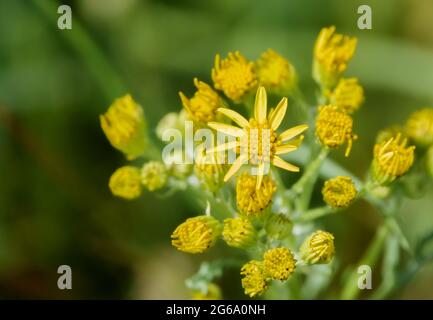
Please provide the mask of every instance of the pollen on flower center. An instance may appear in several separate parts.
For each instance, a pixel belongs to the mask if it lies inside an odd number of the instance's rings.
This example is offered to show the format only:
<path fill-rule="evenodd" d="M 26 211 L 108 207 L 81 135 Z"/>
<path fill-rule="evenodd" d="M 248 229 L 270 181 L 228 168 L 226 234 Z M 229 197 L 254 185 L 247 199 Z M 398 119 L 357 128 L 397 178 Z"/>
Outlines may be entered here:
<path fill-rule="evenodd" d="M 267 122 L 259 125 L 255 119 L 250 119 L 249 124 L 251 125 L 246 129 L 248 142 L 246 145 L 246 150 L 242 150 L 243 152 L 247 152 L 248 157 L 251 164 L 256 165 L 262 163 L 269 163 L 275 153 L 277 144 L 277 137 L 276 133 L 272 130 Z M 242 149 L 242 143 L 241 146 Z"/>

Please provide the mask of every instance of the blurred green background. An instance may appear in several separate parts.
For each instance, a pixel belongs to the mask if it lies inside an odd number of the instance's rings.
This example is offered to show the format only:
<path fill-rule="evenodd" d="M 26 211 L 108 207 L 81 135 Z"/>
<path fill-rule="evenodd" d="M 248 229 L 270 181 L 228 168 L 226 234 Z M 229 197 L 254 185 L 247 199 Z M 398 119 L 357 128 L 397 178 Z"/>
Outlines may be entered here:
<path fill-rule="evenodd" d="M 358 50 L 346 74 L 359 77 L 366 90 L 366 103 L 355 117 L 355 131 L 359 137 L 348 160 L 339 152 L 332 154 L 342 165 L 362 177 L 368 168 L 375 137 L 378 130 L 395 123 L 403 123 L 411 111 L 424 106 L 433 106 L 433 0 L 332 1 L 292 0 L 263 1 L 231 0 L 186 1 L 90 0 L 60 2 L 48 0 L 21 1 L 1 0 L 0 8 L 0 298 L 190 298 L 183 280 L 196 272 L 200 261 L 236 252 L 221 245 L 210 253 L 193 257 L 179 252 L 170 246 L 169 236 L 178 223 L 202 210 L 178 194 L 168 200 L 147 193 L 137 201 L 126 202 L 111 196 L 107 185 L 110 174 L 125 162 L 123 156 L 109 145 L 100 129 L 98 116 L 105 111 L 113 99 L 129 92 L 143 105 L 152 128 L 164 114 L 181 108 L 178 91 L 193 93 L 192 79 L 196 76 L 210 83 L 210 72 L 215 54 L 238 49 L 251 60 L 268 48 L 272 48 L 292 61 L 300 76 L 301 86 L 313 104 L 314 85 L 310 75 L 313 45 L 320 28 L 334 24 L 339 32 L 359 37 Z M 356 263 L 368 244 L 381 218 L 367 203 L 358 203 L 347 212 L 322 220 L 324 226 L 336 235 L 337 253 L 343 266 Z M 401 218 L 403 230 L 412 244 L 433 228 L 433 198 L 431 193 L 421 200 L 406 202 Z M 397 298 L 433 298 L 433 264 L 425 266 L 401 291 Z M 229 270 L 220 282 L 225 298 L 243 298 L 238 270 Z M 73 290 L 57 290 L 57 267 L 63 264 L 71 265 L 73 273 Z M 73 14 L 73 30 L 57 29 L 57 6 L 69 3 Z M 373 30 L 357 29 L 357 7 L 369 3 L 373 12 Z"/>

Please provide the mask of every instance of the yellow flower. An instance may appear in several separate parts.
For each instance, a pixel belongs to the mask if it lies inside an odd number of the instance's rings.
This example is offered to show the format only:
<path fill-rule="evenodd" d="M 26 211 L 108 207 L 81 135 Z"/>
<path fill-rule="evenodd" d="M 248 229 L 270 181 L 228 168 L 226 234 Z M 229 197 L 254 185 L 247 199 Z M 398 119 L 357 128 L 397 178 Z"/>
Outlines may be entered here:
<path fill-rule="evenodd" d="M 406 123 L 405 130 L 406 128 L 406 133 L 414 142 L 416 144 L 423 147 L 426 147 L 433 144 L 433 108 L 424 108 L 411 114 L 409 118 Z"/>
<path fill-rule="evenodd" d="M 257 63 L 257 74 L 260 85 L 261 85 L 276 93 L 286 94 L 290 92 L 293 87 L 295 86 L 297 81 L 296 76 L 296 72 L 292 64 L 280 55 L 271 49 L 269 49 L 263 53 Z"/>
<path fill-rule="evenodd" d="M 222 298 L 221 291 L 220 287 L 217 285 L 213 283 L 208 283 L 207 288 L 206 286 L 206 291 L 204 292 L 200 290 L 193 290 L 192 295 L 192 299 L 195 300 L 219 300 Z"/>
<path fill-rule="evenodd" d="M 222 184 L 225 171 L 225 166 L 222 164 L 225 163 L 218 153 L 207 153 L 207 155 L 204 151 L 198 152 L 195 158 L 194 171 L 197 177 L 201 182 L 209 191 L 214 192 L 220 188 Z"/>
<path fill-rule="evenodd" d="M 104 133 L 113 147 L 123 152 L 127 157 L 130 160 L 134 159 L 144 153 L 147 145 L 147 126 L 144 118 L 143 109 L 134 101 L 130 95 L 126 95 L 114 101 L 105 114 L 100 116 L 101 127 Z"/>
<path fill-rule="evenodd" d="M 188 219 L 177 227 L 171 236 L 172 240 L 172 245 L 181 251 L 194 254 L 203 252 L 214 245 L 221 233 L 222 226 L 213 216 L 202 215 Z"/>
<path fill-rule="evenodd" d="M 333 88 L 342 74 L 346 69 L 348 63 L 352 57 L 356 49 L 357 39 L 335 33 L 335 26 L 330 26 L 332 27 L 322 29 L 319 34 L 315 44 L 314 52 L 313 73 L 313 77 L 317 83 L 326 88 Z"/>
<path fill-rule="evenodd" d="M 288 249 L 283 247 L 271 249 L 265 252 L 263 262 L 264 269 L 264 273 L 269 277 L 275 280 L 279 280 L 283 281 L 288 279 L 291 274 L 295 271 L 296 265 L 296 261 L 294 257 L 292 252 Z"/>
<path fill-rule="evenodd" d="M 111 176 L 109 182 L 109 187 L 113 195 L 126 199 L 130 200 L 139 197 L 141 192 L 140 169 L 130 166 L 123 166 L 115 171 Z"/>
<path fill-rule="evenodd" d="M 354 78 L 350 78 L 346 79 L 342 78 L 338 83 L 337 87 L 333 91 L 330 96 L 330 100 L 331 104 L 335 105 L 350 114 L 359 109 L 364 100 L 364 91 L 362 86 L 358 84 L 358 79 Z"/>
<path fill-rule="evenodd" d="M 212 78 L 216 89 L 223 91 L 226 96 L 236 102 L 240 101 L 244 95 L 256 87 L 257 83 L 256 75 L 254 69 L 254 63 L 247 60 L 239 51 L 233 52 L 229 52 L 227 58 L 222 61 L 218 53 L 215 58 L 215 65 L 212 71 Z"/>
<path fill-rule="evenodd" d="M 322 190 L 323 199 L 328 205 L 334 208 L 346 208 L 351 205 L 356 196 L 357 192 L 354 183 L 350 177 L 342 176 L 335 177 L 326 181 Z"/>
<path fill-rule="evenodd" d="M 236 195 L 237 205 L 242 214 L 244 214 L 249 217 L 254 217 L 261 213 L 265 209 L 270 205 L 273 195 L 276 190 L 276 186 L 273 180 L 269 176 L 264 177 L 261 187 L 258 189 L 256 189 L 256 178 L 250 175 L 246 172 L 238 177 L 236 187 Z"/>
<path fill-rule="evenodd" d="M 248 219 L 241 217 L 235 218 L 229 218 L 224 220 L 223 237 L 225 241 L 228 245 L 233 247 L 245 249 L 251 246 L 256 242 L 257 238 L 257 234 L 252 223 Z"/>
<path fill-rule="evenodd" d="M 407 147 L 407 138 L 401 139 L 401 134 L 397 134 L 397 135 L 384 142 L 375 145 L 374 149 L 373 170 L 374 178 L 381 183 L 391 182 L 396 178 L 405 174 L 412 166 L 414 159 L 414 152 L 415 146 L 411 146 Z"/>
<path fill-rule="evenodd" d="M 162 188 L 166 185 L 168 177 L 167 174 L 167 170 L 163 163 L 156 161 L 151 161 L 143 165 L 141 173 L 141 177 L 143 185 L 150 191 L 154 191 Z"/>
<path fill-rule="evenodd" d="M 345 153 L 346 158 L 350 153 L 353 141 L 358 137 L 352 133 L 353 121 L 352 117 L 343 111 L 339 110 L 337 106 L 329 105 L 318 107 L 318 115 L 316 119 L 316 134 L 323 145 L 324 145 L 330 148 L 337 148 L 341 145 L 347 142 L 347 147 Z"/>
<path fill-rule="evenodd" d="M 247 263 L 241 268 L 241 275 L 243 275 L 242 284 L 243 289 L 244 287 L 245 294 L 251 297 L 254 297 L 262 294 L 266 291 L 268 287 L 268 283 L 265 276 L 263 268 L 263 263 L 256 260 L 252 260 Z"/>
<path fill-rule="evenodd" d="M 191 120 L 200 125 L 206 124 L 207 122 L 215 120 L 217 116 L 216 111 L 218 108 L 226 106 L 223 101 L 219 96 L 218 93 L 213 90 L 209 85 L 195 78 L 194 81 L 194 85 L 196 86 L 197 90 L 192 98 L 188 99 L 182 92 L 179 92 L 180 97 L 183 105 Z"/>
<path fill-rule="evenodd" d="M 304 262 L 308 264 L 327 264 L 331 262 L 335 254 L 334 237 L 331 233 L 319 230 L 309 236 L 303 243 L 300 250 L 301 257 Z"/>
<path fill-rule="evenodd" d="M 232 110 L 224 108 L 217 109 L 218 111 L 234 121 L 239 127 L 217 122 L 209 122 L 208 126 L 220 132 L 236 138 L 236 141 L 232 141 L 217 146 L 213 151 L 222 151 L 235 149 L 239 155 L 224 177 L 224 181 L 228 181 L 240 168 L 244 163 L 248 163 L 256 167 L 257 171 L 257 179 L 256 188 L 259 188 L 265 172 L 265 168 L 268 168 L 270 163 L 278 167 L 294 172 L 298 172 L 299 168 L 281 159 L 279 155 L 291 152 L 295 150 L 299 147 L 300 141 L 286 142 L 305 131 L 309 127 L 306 125 L 300 125 L 287 130 L 278 135 L 276 131 L 279 127 L 285 115 L 287 108 L 287 98 L 283 98 L 274 110 L 267 115 L 267 99 L 265 87 L 259 87 L 256 96 L 254 110 L 254 117 L 248 121 L 240 114 Z"/>

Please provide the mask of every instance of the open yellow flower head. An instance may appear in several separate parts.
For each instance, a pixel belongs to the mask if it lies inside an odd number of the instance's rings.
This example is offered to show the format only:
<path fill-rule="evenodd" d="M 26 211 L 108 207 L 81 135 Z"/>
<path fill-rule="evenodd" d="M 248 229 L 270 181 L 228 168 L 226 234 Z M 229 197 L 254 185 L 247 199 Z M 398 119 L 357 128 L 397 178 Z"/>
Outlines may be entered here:
<path fill-rule="evenodd" d="M 234 52 L 229 52 L 227 58 L 222 60 L 221 59 L 219 54 L 216 55 L 214 68 L 212 70 L 212 78 L 216 89 L 223 91 L 226 96 L 235 102 L 239 102 L 243 96 L 255 88 L 257 84 L 257 79 L 253 62 L 249 61 L 238 51 Z"/>
<path fill-rule="evenodd" d="M 297 82 L 296 72 L 292 64 L 283 57 L 271 49 L 264 52 L 256 63 L 256 67 L 259 84 L 273 92 L 283 94 L 288 94 Z"/>
<path fill-rule="evenodd" d="M 220 222 L 211 216 L 206 215 L 202 215 L 188 219 L 177 227 L 171 236 L 172 240 L 172 245 L 181 251 L 194 254 L 202 253 L 214 245 L 221 233 L 222 226 L 221 226 Z"/>
<path fill-rule="evenodd" d="M 268 113 L 267 108 L 267 97 L 265 87 L 259 87 L 256 96 L 254 108 L 254 117 L 248 121 L 241 115 L 233 110 L 224 108 L 218 109 L 218 111 L 236 123 L 240 127 L 217 122 L 209 122 L 208 126 L 222 133 L 235 138 L 236 140 L 225 143 L 216 147 L 210 151 L 219 152 L 227 150 L 234 150 L 239 155 L 225 175 L 224 181 L 228 181 L 241 167 L 244 164 L 249 164 L 255 168 L 257 178 L 256 189 L 260 188 L 263 176 L 267 174 L 270 164 L 292 172 L 298 172 L 299 168 L 283 160 L 279 155 L 285 154 L 294 151 L 298 148 L 303 137 L 290 141 L 308 128 L 305 124 L 299 125 L 286 130 L 280 134 L 276 132 L 284 118 L 287 108 L 287 98 L 283 98 L 276 107 Z"/>
<path fill-rule="evenodd" d="M 194 121 L 196 124 L 203 125 L 210 121 L 213 121 L 217 119 L 217 115 L 216 110 L 221 107 L 224 107 L 225 105 L 223 101 L 215 91 L 207 84 L 195 78 L 194 81 L 194 85 L 196 86 L 197 90 L 192 98 L 187 98 L 181 91 L 179 93 L 183 106 L 187 113 L 190 119 Z"/>
<path fill-rule="evenodd" d="M 269 237 L 282 240 L 289 236 L 292 232 L 293 224 L 287 216 L 283 214 L 272 214 L 267 218 L 265 228 L 266 232 Z"/>
<path fill-rule="evenodd" d="M 409 118 L 406 123 L 405 132 L 412 141 L 417 145 L 422 147 L 426 147 L 433 144 L 433 108 L 424 108 L 411 114 Z"/>
<path fill-rule="evenodd" d="M 229 218 L 224 220 L 223 234 L 223 238 L 228 245 L 234 247 L 244 249 L 250 247 L 256 243 L 257 237 L 257 233 L 251 221 L 243 217 L 239 217 L 235 218 Z"/>
<path fill-rule="evenodd" d="M 141 180 L 143 185 L 150 191 L 154 191 L 162 188 L 166 185 L 168 178 L 167 170 L 164 164 L 158 161 L 151 161 L 143 165 L 141 172 Z"/>
<path fill-rule="evenodd" d="M 331 233 L 319 230 L 309 236 L 303 243 L 300 250 L 300 254 L 303 261 L 308 264 L 327 264 L 331 262 L 335 254 L 334 237 Z"/>
<path fill-rule="evenodd" d="M 337 106 L 341 109 L 350 114 L 359 109 L 364 101 L 364 91 L 362 86 L 358 82 L 358 78 L 347 78 L 349 79 L 342 78 L 338 83 L 337 87 L 333 91 L 330 96 L 330 103 Z"/>
<path fill-rule="evenodd" d="M 357 192 L 354 184 L 351 178 L 346 176 L 337 176 L 336 178 L 330 179 L 326 181 L 322 190 L 323 199 L 330 207 L 337 208 L 346 208 L 350 206 L 356 197 Z"/>
<path fill-rule="evenodd" d="M 213 283 L 209 283 L 206 288 L 206 291 L 204 292 L 200 290 L 193 290 L 192 293 L 192 299 L 195 300 L 218 300 L 222 299 L 222 297 L 221 290 L 219 286 Z"/>
<path fill-rule="evenodd" d="M 260 188 L 256 190 L 256 177 L 250 175 L 246 172 L 238 177 L 236 187 L 236 197 L 237 205 L 242 214 L 248 217 L 256 217 L 266 209 L 270 204 L 273 196 L 276 190 L 276 186 L 274 181 L 268 176 L 264 177 Z"/>
<path fill-rule="evenodd" d="M 401 133 L 396 135 L 388 140 L 374 146 L 373 173 L 374 178 L 381 183 L 392 182 L 394 179 L 403 175 L 410 169 L 413 163 L 415 146 L 407 146 L 407 138 L 401 138 Z"/>
<path fill-rule="evenodd" d="M 335 33 L 336 30 L 335 25 L 327 28 L 323 28 L 320 32 L 316 41 L 314 49 L 313 76 L 314 80 L 322 86 L 322 87 L 330 89 L 334 87 L 345 70 L 356 49 L 357 39 Z"/>
<path fill-rule="evenodd" d="M 226 169 L 224 164 L 224 160 L 220 158 L 220 154 L 216 153 L 205 153 L 204 150 L 202 152 L 198 152 L 195 158 L 194 171 L 197 177 L 206 189 L 212 192 L 217 191 L 222 185 L 224 176 Z"/>
<path fill-rule="evenodd" d="M 296 267 L 296 261 L 294 257 L 292 252 L 288 249 L 283 247 L 271 249 L 265 252 L 263 261 L 264 271 L 267 277 L 269 277 L 275 280 L 279 280 L 283 281 L 288 279 L 294 272 Z"/>
<path fill-rule="evenodd" d="M 131 166 L 124 166 L 117 169 L 111 176 L 109 182 L 109 187 L 113 195 L 129 200 L 137 198 L 141 195 L 141 184 L 140 171 L 138 168 Z"/>
<path fill-rule="evenodd" d="M 244 276 L 241 282 L 244 289 L 245 294 L 251 297 L 255 297 L 262 294 L 266 291 L 268 287 L 268 283 L 263 269 L 263 263 L 256 260 L 252 260 L 245 264 L 241 269 L 241 275 Z"/>
<path fill-rule="evenodd" d="M 115 100 L 106 113 L 100 116 L 100 121 L 102 129 L 107 138 L 113 147 L 119 150 L 125 154 L 129 160 L 134 159 L 144 153 L 147 146 L 148 137 L 147 136 L 147 125 L 144 118 L 143 110 L 140 105 L 137 104 L 129 94 Z"/>
<path fill-rule="evenodd" d="M 347 147 L 345 153 L 346 158 L 350 153 L 353 141 L 358 137 L 352 133 L 353 121 L 352 117 L 339 109 L 338 106 L 328 105 L 318 107 L 318 114 L 316 120 L 316 134 L 322 144 L 327 147 L 332 148 L 337 148 L 347 142 Z"/>

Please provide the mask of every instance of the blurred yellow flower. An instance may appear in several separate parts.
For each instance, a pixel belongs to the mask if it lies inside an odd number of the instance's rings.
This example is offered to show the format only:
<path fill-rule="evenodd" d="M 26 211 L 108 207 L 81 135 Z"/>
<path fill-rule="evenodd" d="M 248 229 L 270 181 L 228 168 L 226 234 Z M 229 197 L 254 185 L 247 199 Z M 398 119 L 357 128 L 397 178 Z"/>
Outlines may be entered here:
<path fill-rule="evenodd" d="M 309 236 L 303 243 L 300 250 L 300 254 L 303 261 L 308 264 L 326 264 L 331 262 L 335 254 L 334 237 L 331 233 L 319 230 Z"/>
<path fill-rule="evenodd" d="M 353 141 L 358 137 L 352 133 L 353 121 L 352 117 L 339 109 L 337 106 L 329 105 L 318 107 L 318 115 L 316 119 L 316 134 L 322 144 L 327 147 L 332 148 L 337 148 L 347 142 L 347 147 L 345 153 L 346 158 L 350 153 Z"/>
<path fill-rule="evenodd" d="M 296 266 L 296 260 L 294 257 L 292 252 L 289 249 L 282 247 L 271 249 L 265 252 L 263 260 L 264 272 L 266 276 L 271 278 L 275 280 L 279 280 L 283 281 L 288 279 L 290 275 L 294 273 Z"/>
<path fill-rule="evenodd" d="M 220 235 L 222 227 L 218 220 L 217 220 L 211 216 L 203 215 L 188 219 L 177 227 L 171 236 L 172 240 L 172 245 L 181 251 L 194 254 L 201 253 L 213 246 Z"/>
<path fill-rule="evenodd" d="M 362 104 L 364 100 L 364 91 L 362 86 L 358 83 L 358 79 L 354 78 L 347 78 L 349 79 L 341 78 L 337 86 L 334 90 L 330 95 L 330 100 L 331 104 L 335 105 L 350 114 L 359 109 Z"/>
<path fill-rule="evenodd" d="M 336 178 L 330 179 L 326 181 L 322 190 L 323 199 L 328 205 L 334 208 L 346 208 L 351 205 L 351 204 L 356 197 L 357 192 L 354 184 L 351 178 L 346 176 L 337 176 Z"/>
<path fill-rule="evenodd" d="M 433 144 L 433 108 L 424 108 L 411 114 L 409 118 L 406 123 L 405 132 L 410 139 L 416 144 L 423 147 L 426 147 Z"/>
<path fill-rule="evenodd" d="M 238 248 L 245 249 L 255 244 L 257 238 L 257 234 L 252 223 L 247 219 L 243 217 L 237 217 L 235 218 L 229 218 L 224 220 L 223 234 L 223 238 L 228 245 L 234 247 Z"/>
<path fill-rule="evenodd" d="M 257 74 L 260 86 L 263 86 L 273 92 L 283 94 L 288 94 L 295 85 L 297 81 L 296 72 L 292 64 L 283 57 L 271 49 L 264 52 L 256 63 Z"/>
<path fill-rule="evenodd" d="M 239 102 L 243 96 L 255 88 L 257 84 L 256 74 L 254 68 L 254 63 L 249 61 L 238 51 L 234 52 L 229 52 L 227 58 L 222 61 L 219 54 L 216 55 L 214 68 L 212 70 L 212 78 L 216 89 L 223 91 L 226 96 L 235 102 Z"/>
<path fill-rule="evenodd" d="M 263 268 L 263 263 L 256 260 L 252 260 L 245 264 L 241 269 L 241 275 L 243 275 L 242 284 L 243 289 L 244 287 L 245 294 L 251 297 L 255 297 L 262 294 L 266 291 L 268 287 L 268 283 L 265 276 Z"/>
<path fill-rule="evenodd" d="M 261 185 L 259 189 L 256 188 L 256 177 L 250 175 L 246 172 L 238 177 L 236 187 L 236 197 L 237 205 L 242 214 L 248 217 L 254 217 L 258 215 L 265 209 L 270 205 L 273 195 L 276 191 L 276 187 L 275 183 L 269 176 L 265 176 Z"/>
<path fill-rule="evenodd" d="M 127 157 L 130 160 L 134 159 L 144 153 L 147 145 L 147 126 L 144 117 L 143 110 L 133 99 L 129 94 L 115 100 L 106 113 L 100 116 L 101 127 L 107 138 L 113 147 L 123 152 Z"/>
<path fill-rule="evenodd" d="M 192 299 L 195 300 L 218 300 L 222 299 L 222 297 L 221 290 L 219 286 L 213 283 L 209 283 L 206 288 L 206 292 L 202 292 L 201 290 L 193 290 L 192 293 Z"/>
<path fill-rule="evenodd" d="M 330 89 L 334 87 L 338 81 L 341 75 L 346 69 L 348 63 L 352 57 L 356 49 L 357 39 L 335 33 L 336 30 L 335 25 L 327 28 L 323 28 L 320 32 L 316 41 L 314 49 L 313 74 L 313 79 L 323 87 Z"/>
<path fill-rule="evenodd" d="M 196 86 L 197 90 L 192 98 L 188 99 L 181 91 L 179 93 L 183 106 L 191 120 L 200 125 L 203 125 L 210 121 L 216 120 L 217 116 L 216 110 L 221 107 L 224 107 L 225 105 L 223 101 L 215 91 L 207 84 L 195 78 L 194 81 L 194 85 Z"/>
<path fill-rule="evenodd" d="M 162 188 L 166 185 L 168 177 L 166 168 L 164 164 L 158 161 L 151 161 L 144 164 L 141 171 L 141 180 L 143 185 L 150 191 L 154 191 Z"/>
<path fill-rule="evenodd" d="M 222 108 L 217 110 L 235 122 L 239 127 L 217 122 L 209 122 L 208 126 L 220 132 L 236 138 L 238 141 L 232 141 L 218 146 L 212 150 L 216 152 L 235 149 L 239 155 L 224 177 L 224 181 L 228 181 L 241 167 L 245 162 L 257 167 L 257 178 L 256 189 L 260 187 L 265 171 L 265 167 L 271 163 L 275 166 L 294 172 L 298 172 L 299 168 L 281 159 L 279 155 L 288 153 L 296 150 L 299 146 L 299 141 L 295 141 L 285 144 L 286 142 L 305 131 L 309 127 L 306 125 L 300 125 L 287 130 L 278 135 L 276 131 L 279 127 L 285 115 L 287 108 L 287 98 L 283 98 L 279 103 L 275 109 L 271 111 L 268 116 L 267 109 L 267 97 L 265 87 L 259 87 L 256 96 L 254 108 L 254 117 L 248 121 L 240 114 L 230 109 Z"/>
<path fill-rule="evenodd" d="M 111 176 L 109 182 L 109 187 L 113 195 L 129 200 L 137 198 L 141 195 L 141 184 L 140 171 L 138 168 L 131 166 L 124 166 L 117 169 Z"/>
<path fill-rule="evenodd" d="M 376 180 L 381 183 L 390 182 L 396 178 L 405 174 L 411 167 L 413 163 L 415 146 L 407 146 L 407 138 L 401 139 L 401 134 L 397 134 L 396 136 L 374 146 L 373 173 Z"/>

